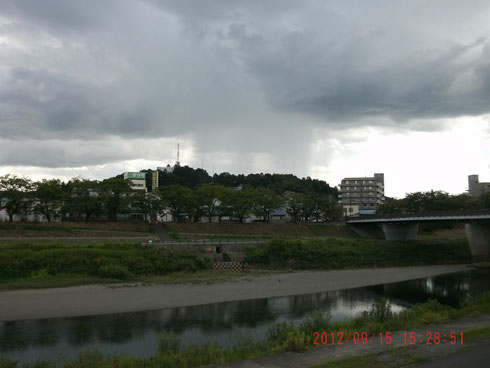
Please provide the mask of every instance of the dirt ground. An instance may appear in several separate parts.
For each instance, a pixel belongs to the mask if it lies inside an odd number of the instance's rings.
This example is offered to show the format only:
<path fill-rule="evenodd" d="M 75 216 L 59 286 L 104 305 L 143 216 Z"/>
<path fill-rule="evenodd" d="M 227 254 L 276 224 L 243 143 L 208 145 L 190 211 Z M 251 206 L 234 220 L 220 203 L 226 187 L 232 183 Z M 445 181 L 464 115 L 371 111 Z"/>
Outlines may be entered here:
<path fill-rule="evenodd" d="M 9 230 L 0 229 L 0 239 L 11 238 L 29 239 L 42 238 L 51 238 L 55 239 L 62 238 L 115 238 L 113 237 L 122 238 L 142 237 L 147 234 L 140 232 L 118 231 L 83 231 L 85 230 L 68 232 L 62 231 L 54 231 L 44 230 L 46 231 L 7 229 Z"/>
<path fill-rule="evenodd" d="M 125 238 L 140 237 L 154 234 L 154 226 L 144 223 L 122 222 L 56 222 L 48 223 L 16 222 L 12 223 L 4 222 L 0 224 L 0 239 L 15 238 L 23 239 L 36 238 L 51 238 L 55 239 L 64 238 Z"/>
<path fill-rule="evenodd" d="M 297 236 L 301 237 L 324 236 L 346 236 L 345 226 L 322 225 L 312 224 L 275 223 L 253 223 L 249 224 L 229 223 L 170 223 L 165 225 L 169 232 L 182 233 L 209 234 L 244 235 L 271 236 Z"/>
<path fill-rule="evenodd" d="M 49 227 L 73 229 L 94 229 L 108 231 L 146 231 L 151 232 L 153 228 L 152 224 L 141 222 L 136 222 L 122 221 L 118 222 L 104 221 L 87 221 L 89 222 L 80 221 L 47 222 L 16 222 L 11 223 L 9 222 L 0 222 L 0 230 L 5 230 L 3 227 L 7 228 L 12 226 L 19 227 L 32 226 L 38 228 L 49 228 Z"/>
<path fill-rule="evenodd" d="M 314 293 L 332 290 L 337 290 L 413 279 L 466 270 L 467 265 L 439 265 L 437 266 L 426 266 L 317 272 L 300 272 L 265 276 L 213 284 L 201 284 L 197 285 L 183 284 L 166 285 L 105 287 L 96 285 L 35 290 L 4 291 L 0 293 L 0 321 L 40 318 L 78 316 L 104 314 L 188 306 L 220 302 Z"/>

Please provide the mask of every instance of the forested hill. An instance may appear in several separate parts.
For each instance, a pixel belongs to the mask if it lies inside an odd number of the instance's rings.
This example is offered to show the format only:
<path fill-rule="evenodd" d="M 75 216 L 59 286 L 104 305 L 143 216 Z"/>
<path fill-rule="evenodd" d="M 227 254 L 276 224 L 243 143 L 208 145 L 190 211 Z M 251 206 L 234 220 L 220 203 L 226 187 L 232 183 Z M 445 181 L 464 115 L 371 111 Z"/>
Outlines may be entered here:
<path fill-rule="evenodd" d="M 246 186 L 267 188 L 273 190 L 278 194 L 282 194 L 286 191 L 291 191 L 299 193 L 308 193 L 325 194 L 337 196 L 337 188 L 331 186 L 324 181 L 310 178 L 299 178 L 291 174 L 274 174 L 264 173 L 243 175 L 243 174 L 236 175 L 225 172 L 211 176 L 203 169 L 196 169 L 186 166 L 177 166 L 172 173 L 159 172 L 159 186 L 164 186 L 177 184 L 192 188 L 196 188 L 203 184 L 212 183 L 229 187 Z M 146 170 L 147 187 L 151 188 L 151 170 Z"/>

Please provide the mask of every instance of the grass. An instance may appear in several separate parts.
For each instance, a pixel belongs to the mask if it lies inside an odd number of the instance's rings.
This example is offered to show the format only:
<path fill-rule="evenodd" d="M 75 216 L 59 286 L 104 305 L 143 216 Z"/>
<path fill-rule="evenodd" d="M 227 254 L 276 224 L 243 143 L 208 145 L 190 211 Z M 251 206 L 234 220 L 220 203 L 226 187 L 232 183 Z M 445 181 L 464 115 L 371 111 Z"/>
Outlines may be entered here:
<path fill-rule="evenodd" d="M 395 368 L 407 366 L 430 359 L 431 358 L 417 353 L 418 351 L 417 346 L 404 346 L 386 351 L 371 353 L 353 357 L 338 360 L 315 366 L 311 368 L 369 368 Z M 464 340 L 465 344 L 472 342 L 476 342 L 489 339 L 490 337 L 490 327 L 479 329 L 464 331 Z"/>
<path fill-rule="evenodd" d="M 197 253 L 179 250 L 162 250 L 136 244 L 114 243 L 95 244 L 91 243 L 66 243 L 44 244 L 21 243 L 19 244 L 4 244 L 0 249 L 0 288 L 5 289 L 20 287 L 33 287 L 77 285 L 84 283 L 105 282 L 118 282 L 132 280 L 142 280 L 148 277 L 161 276 L 181 271 L 193 272 L 210 268 L 210 260 Z"/>
<path fill-rule="evenodd" d="M 71 232 L 76 229 L 74 228 L 65 227 L 53 225 L 52 226 L 30 225 L 25 225 L 9 224 L 7 225 L 3 224 L 1 225 L 0 226 L 0 230 L 21 230 L 42 231 L 56 231 L 67 232 Z"/>
<path fill-rule="evenodd" d="M 45 272 L 34 274 L 32 276 L 11 281 L 0 282 L 0 291 L 27 289 L 36 289 L 62 287 L 99 284 L 116 287 L 123 286 L 153 285 L 158 284 L 211 284 L 230 281 L 251 280 L 255 277 L 278 274 L 282 274 L 286 271 L 268 270 L 253 270 L 246 272 L 218 272 L 210 270 L 201 270 L 193 272 L 173 272 L 169 274 L 163 275 L 142 276 L 124 280 L 98 277 L 85 275 L 68 274 L 51 275 Z"/>
<path fill-rule="evenodd" d="M 284 239 L 275 239 L 266 243 L 263 247 L 251 248 L 247 251 L 247 262 L 260 264 L 272 267 L 285 267 L 299 269 L 336 269 L 347 268 L 399 266 L 433 264 L 463 263 L 472 261 L 467 240 L 435 240 L 404 242 L 390 242 L 377 240 L 357 239 L 328 238 L 324 239 L 296 239 L 292 240 Z"/>
<path fill-rule="evenodd" d="M 61 232 L 84 231 L 132 232 L 154 233 L 154 225 L 143 223 L 127 223 L 121 222 L 115 223 L 93 222 L 73 222 L 65 221 L 63 222 L 44 222 L 40 223 L 32 222 L 28 222 L 0 223 L 0 230 L 19 230 L 42 231 L 57 231 Z"/>
<path fill-rule="evenodd" d="M 415 349 L 411 347 L 404 347 L 392 349 L 388 351 L 373 353 L 341 359 L 312 367 L 313 368 L 394 368 L 403 367 L 418 363 L 427 360 L 428 358 L 419 355 L 415 355 L 410 352 Z"/>
<path fill-rule="evenodd" d="M 467 342 L 473 342 L 482 340 L 490 338 L 490 327 L 486 327 L 488 328 L 484 328 L 473 330 L 469 330 L 471 331 L 464 332 L 464 341 Z"/>
<path fill-rule="evenodd" d="M 29 268 L 20 270 L 21 275 L 14 277 L 6 277 L 0 278 L 0 290 L 33 289 L 98 284 L 115 284 L 128 283 L 148 285 L 155 284 L 210 284 L 220 282 L 248 279 L 259 276 L 288 272 L 283 270 L 254 269 L 247 272 L 230 273 L 226 272 L 218 272 L 208 269 L 209 261 L 198 254 L 178 251 L 167 254 L 149 247 L 145 248 L 133 243 L 58 243 L 32 243 L 0 244 L 0 263 L 6 269 L 0 270 L 0 274 L 8 272 L 7 267 L 20 263 Z M 123 266 L 123 272 L 109 274 L 101 275 L 100 267 L 91 269 L 87 263 L 86 268 L 71 268 L 70 264 L 84 261 L 84 255 L 87 251 L 88 258 L 103 265 L 113 264 Z M 155 257 L 165 259 L 169 262 L 177 257 L 182 259 L 178 259 L 171 272 L 161 269 L 151 270 L 152 265 L 156 262 Z M 134 262 L 146 263 L 147 270 L 133 270 Z M 61 269 L 56 269 L 59 262 Z M 135 260 L 127 260 L 131 256 Z M 155 267 L 162 267 L 161 263 Z"/>
<path fill-rule="evenodd" d="M 286 351 L 302 352 L 313 347 L 313 332 L 318 331 L 346 332 L 353 331 L 393 331 L 425 325 L 428 321 L 438 321 L 490 312 L 490 293 L 486 293 L 475 299 L 466 301 L 457 308 L 442 305 L 434 300 L 419 304 L 396 315 L 391 312 L 390 305 L 385 301 L 379 301 L 373 304 L 370 310 L 361 313 L 353 320 L 331 323 L 329 315 L 321 312 L 315 312 L 299 325 L 283 322 L 272 326 L 268 331 L 266 340 L 259 342 L 247 338 L 238 346 L 226 348 L 213 344 L 206 344 L 184 347 L 180 339 L 174 336 L 161 336 L 156 356 L 148 358 L 132 357 L 125 355 L 104 355 L 96 350 L 88 350 L 83 352 L 74 360 L 60 362 L 59 364 L 42 360 L 23 366 L 25 368 L 73 368 L 94 367 L 98 368 L 121 367 L 129 368 L 138 367 L 154 368 L 169 367 L 193 367 L 210 364 L 222 363 Z M 423 360 L 423 357 L 406 354 L 409 350 L 395 350 L 391 352 L 356 357 L 325 365 L 320 367 L 399 367 Z M 21 366 L 11 359 L 0 357 L 0 368 L 17 368 Z M 469 339 L 482 339 L 490 333 L 487 328 L 469 335 Z"/>
<path fill-rule="evenodd" d="M 0 244 L 0 289 L 35 288 L 102 283 L 132 282 L 147 283 L 210 283 L 239 278 L 235 275 L 222 275 L 208 270 L 212 262 L 200 252 L 160 250 L 131 242 L 98 243 L 78 241 L 49 243 L 33 241 L 29 242 Z M 275 238 L 258 247 L 247 249 L 246 261 L 259 269 L 282 270 L 320 270 L 347 269 L 470 262 L 470 253 L 466 241 L 448 240 L 421 241 L 401 243 L 361 239 L 326 238 L 300 239 Z"/>
<path fill-rule="evenodd" d="M 186 272 L 174 272 L 170 274 L 161 276 L 154 276 L 148 277 L 143 280 L 143 284 L 210 284 L 219 282 L 243 280 L 251 280 L 255 277 L 278 274 L 282 274 L 287 271 L 279 270 L 255 269 L 253 270 L 233 273 L 227 272 L 219 272 L 208 270 L 197 271 L 192 273 Z"/>

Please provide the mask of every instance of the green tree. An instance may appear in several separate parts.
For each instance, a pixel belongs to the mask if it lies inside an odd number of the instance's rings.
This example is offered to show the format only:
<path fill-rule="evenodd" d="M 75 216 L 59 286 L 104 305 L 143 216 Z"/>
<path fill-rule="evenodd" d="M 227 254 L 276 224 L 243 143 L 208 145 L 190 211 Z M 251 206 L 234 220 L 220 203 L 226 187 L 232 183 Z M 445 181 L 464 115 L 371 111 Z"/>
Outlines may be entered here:
<path fill-rule="evenodd" d="M 385 199 L 384 203 L 378 206 L 376 210 L 377 215 L 378 214 L 398 214 L 403 212 L 407 212 L 405 210 L 405 204 L 404 200 L 402 200 L 394 198 L 385 198 Z"/>
<path fill-rule="evenodd" d="M 303 210 L 304 203 L 306 196 L 301 193 L 286 193 L 284 196 L 284 200 L 286 204 L 286 211 L 290 217 L 295 224 L 300 218 L 302 214 Z"/>
<path fill-rule="evenodd" d="M 225 197 L 226 198 L 224 202 L 231 207 L 232 215 L 237 217 L 240 223 L 243 223 L 245 219 L 253 213 L 254 203 L 254 195 L 255 191 L 248 189 L 243 189 L 239 190 L 230 190 Z"/>
<path fill-rule="evenodd" d="M 99 184 L 103 192 L 104 203 L 105 205 L 105 210 L 109 219 L 116 220 L 118 214 L 127 212 L 129 208 L 128 209 L 129 200 L 128 196 L 131 191 L 130 184 L 129 180 L 125 180 L 120 178 L 112 178 L 104 180 Z"/>
<path fill-rule="evenodd" d="M 163 203 L 160 196 L 158 192 L 152 192 L 146 193 L 142 191 L 137 191 L 139 192 L 132 193 L 130 197 L 130 207 L 143 214 L 145 222 L 148 220 L 148 215 L 151 218 L 155 218 L 157 213 L 161 213 L 163 210 Z"/>
<path fill-rule="evenodd" d="M 65 196 L 65 204 L 63 210 L 65 214 L 69 214 L 71 218 L 82 218 L 86 221 L 90 221 L 90 218 L 100 216 L 103 211 L 103 200 L 102 189 L 98 181 L 78 178 L 72 178 L 66 185 L 68 192 Z"/>
<path fill-rule="evenodd" d="M 35 182 L 34 185 L 35 192 L 33 193 L 35 198 L 33 209 L 34 212 L 43 214 L 49 223 L 60 215 L 63 202 L 63 192 L 60 180 L 56 179 L 52 179 L 48 180 L 44 179 L 41 181 Z"/>
<path fill-rule="evenodd" d="M 195 198 L 192 190 L 186 187 L 179 185 L 168 185 L 170 186 L 159 187 L 159 193 L 160 197 L 163 202 L 163 206 L 168 209 L 173 218 L 173 221 L 182 222 L 185 214 L 190 215 L 189 210 L 195 213 Z"/>
<path fill-rule="evenodd" d="M 220 208 L 221 210 L 221 204 L 225 196 L 226 191 L 224 187 L 219 185 L 205 184 L 196 190 L 196 195 L 198 204 L 202 209 L 209 222 L 212 222 L 212 217 L 221 215 Z"/>
<path fill-rule="evenodd" d="M 481 195 L 480 196 L 478 199 L 478 208 L 485 209 L 490 209 L 490 192 L 486 192 Z"/>
<path fill-rule="evenodd" d="M 273 191 L 269 189 L 262 188 L 258 188 L 254 190 L 254 199 L 253 214 L 258 217 L 261 217 L 263 221 L 269 221 L 269 215 L 271 210 L 277 208 L 281 207 L 282 203 L 282 198 Z"/>
<path fill-rule="evenodd" d="M 312 194 L 308 195 L 304 194 L 302 199 L 301 208 L 301 214 L 305 222 L 308 222 L 310 218 L 314 213 L 316 209 L 316 203 L 314 198 Z"/>
<path fill-rule="evenodd" d="M 9 217 L 9 221 L 13 223 L 13 216 L 17 214 L 21 215 L 29 212 L 31 203 L 30 192 L 32 189 L 32 183 L 30 179 L 25 177 L 20 177 L 8 174 L 0 177 L 0 185 L 1 199 L 0 201 L 1 207 L 5 209 Z"/>
<path fill-rule="evenodd" d="M 329 195 L 316 195 L 314 197 L 315 207 L 312 215 L 316 221 L 327 221 L 336 220 L 342 218 L 342 211 L 339 205 L 336 200 Z"/>

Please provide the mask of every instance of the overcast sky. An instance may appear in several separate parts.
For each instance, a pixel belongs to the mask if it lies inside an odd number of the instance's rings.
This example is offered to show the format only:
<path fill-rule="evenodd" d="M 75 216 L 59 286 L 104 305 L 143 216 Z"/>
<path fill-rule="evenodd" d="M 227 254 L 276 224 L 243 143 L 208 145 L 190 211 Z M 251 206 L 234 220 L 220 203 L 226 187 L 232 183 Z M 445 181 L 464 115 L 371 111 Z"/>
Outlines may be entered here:
<path fill-rule="evenodd" d="M 408 192 L 437 189 L 455 193 L 466 191 L 468 174 L 480 174 L 480 181 L 490 181 L 490 4 L 488 0 L 365 1 L 251 0 L 168 1 L 104 0 L 0 0 L 0 174 L 13 173 L 36 179 L 55 176 L 65 180 L 75 176 L 101 179 L 127 171 L 154 168 L 175 162 L 177 141 L 180 137 L 180 162 L 212 172 L 250 173 L 255 172 L 288 173 L 322 179 L 334 186 L 345 176 L 371 176 L 375 172 L 385 172 L 386 196 L 402 197 Z"/>

